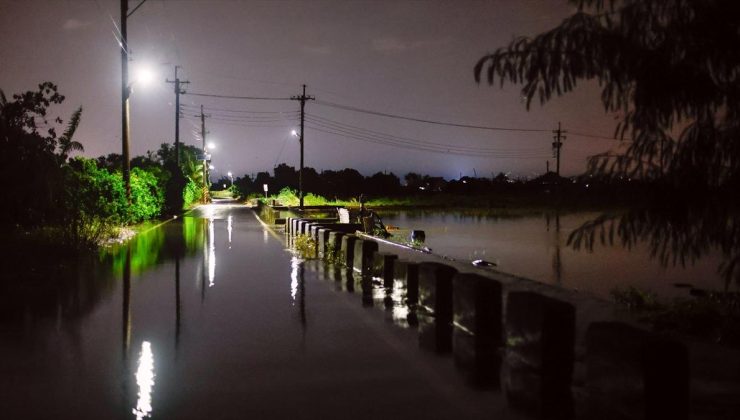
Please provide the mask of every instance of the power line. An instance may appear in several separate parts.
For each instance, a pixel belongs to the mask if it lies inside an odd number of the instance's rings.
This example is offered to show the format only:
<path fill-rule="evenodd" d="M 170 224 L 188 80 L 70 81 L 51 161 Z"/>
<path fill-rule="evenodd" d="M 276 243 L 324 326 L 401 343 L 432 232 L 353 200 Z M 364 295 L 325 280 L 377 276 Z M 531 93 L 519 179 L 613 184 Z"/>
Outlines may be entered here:
<path fill-rule="evenodd" d="M 338 109 L 396 119 L 432 124 L 462 128 L 498 131 L 523 132 L 548 132 L 551 130 L 541 129 L 513 128 L 475 125 L 440 121 L 417 118 L 371 110 L 324 101 L 316 101 L 317 104 Z"/>
<path fill-rule="evenodd" d="M 245 96 L 222 95 L 202 93 L 188 92 L 187 91 L 187 95 L 203 97 L 207 97 L 227 99 L 250 100 L 291 100 L 291 98 L 281 97 L 267 97 Z"/>
<path fill-rule="evenodd" d="M 624 138 L 621 139 L 617 138 L 598 135 L 580 132 L 575 132 L 571 130 L 569 134 L 582 137 L 601 139 L 616 141 L 625 142 L 630 142 L 633 140 Z"/>
<path fill-rule="evenodd" d="M 214 107 L 204 106 L 204 109 L 207 111 L 239 113 L 264 114 L 287 113 L 297 113 L 300 111 L 256 111 L 240 109 L 222 108 L 218 108 Z M 197 105 L 183 104 L 184 107 L 189 107 L 197 110 L 199 109 Z"/>
<path fill-rule="evenodd" d="M 548 155 L 545 153 L 537 155 L 533 154 L 507 155 L 494 154 L 489 152 L 480 152 L 460 151 L 453 148 L 447 149 L 435 149 L 412 145 L 395 143 L 374 139 L 359 135 L 339 132 L 329 129 L 325 129 L 308 124 L 307 127 L 313 130 L 327 134 L 337 135 L 345 138 L 383 145 L 407 149 L 417 151 L 421 151 L 433 153 L 478 157 L 489 157 L 501 159 L 542 159 Z"/>
<path fill-rule="evenodd" d="M 447 149 L 453 148 L 457 150 L 466 150 L 472 152 L 509 153 L 522 152 L 541 152 L 542 149 L 533 148 L 527 149 L 507 149 L 467 146 L 461 145 L 453 145 L 426 141 L 407 137 L 403 137 L 380 132 L 333 121 L 329 119 L 312 115 L 307 115 L 312 123 L 321 125 L 325 128 L 330 128 L 338 130 L 342 130 L 379 139 L 414 145 Z"/>

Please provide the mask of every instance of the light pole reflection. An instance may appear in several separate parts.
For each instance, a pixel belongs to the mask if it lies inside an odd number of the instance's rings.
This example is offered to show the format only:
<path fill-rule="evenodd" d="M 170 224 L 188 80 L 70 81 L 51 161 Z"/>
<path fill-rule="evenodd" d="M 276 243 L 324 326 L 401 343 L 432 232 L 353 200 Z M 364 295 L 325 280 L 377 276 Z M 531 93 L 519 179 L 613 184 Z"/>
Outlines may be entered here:
<path fill-rule="evenodd" d="M 215 267 L 216 263 L 215 250 L 215 225 L 214 220 L 212 217 L 208 219 L 208 256 L 207 260 L 208 272 L 209 287 L 213 287 L 215 283 Z"/>
<path fill-rule="evenodd" d="M 138 397 L 136 406 L 132 411 L 138 420 L 151 416 L 152 410 L 152 394 L 155 376 L 154 371 L 154 360 L 150 342 L 144 340 L 139 359 L 139 365 L 135 376 L 137 384 L 139 388 Z"/>
<path fill-rule="evenodd" d="M 126 253 L 123 271 L 123 291 L 122 314 L 122 336 L 123 360 L 125 361 L 127 358 L 129 350 L 131 333 L 131 305 L 130 301 L 131 297 L 131 247 L 129 243 L 126 249 Z"/>
<path fill-rule="evenodd" d="M 300 259 L 294 256 L 293 256 L 291 260 L 291 304 L 295 307 L 296 297 L 298 297 L 299 305 L 299 310 L 302 326 L 305 334 L 306 321 L 305 288 L 305 269 L 304 262 Z"/>
<path fill-rule="evenodd" d="M 227 227 L 228 235 L 229 249 L 231 249 L 232 237 L 232 215 L 229 215 L 227 218 Z"/>

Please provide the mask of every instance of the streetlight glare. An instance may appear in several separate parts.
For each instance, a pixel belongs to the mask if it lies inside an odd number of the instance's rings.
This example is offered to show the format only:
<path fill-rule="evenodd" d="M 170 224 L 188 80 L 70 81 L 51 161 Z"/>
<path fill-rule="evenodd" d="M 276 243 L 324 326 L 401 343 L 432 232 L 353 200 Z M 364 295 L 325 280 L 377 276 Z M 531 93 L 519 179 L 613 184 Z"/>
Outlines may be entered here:
<path fill-rule="evenodd" d="M 134 72 L 134 82 L 138 85 L 143 86 L 147 86 L 152 84 L 156 77 L 156 72 L 149 66 L 144 64 L 140 64 L 135 67 Z"/>
<path fill-rule="evenodd" d="M 215 143 L 211 142 L 210 142 L 208 143 L 207 144 L 207 148 L 210 149 L 215 149 Z"/>
<path fill-rule="evenodd" d="M 230 178 L 232 176 L 232 172 L 228 172 L 227 174 Z"/>
<path fill-rule="evenodd" d="M 297 135 L 298 135 L 296 130 L 292 130 L 291 133 L 292 136 L 297 137 Z"/>
<path fill-rule="evenodd" d="M 212 170 L 216 169 L 215 168 L 215 166 L 211 165 L 209 165 L 209 169 Z"/>

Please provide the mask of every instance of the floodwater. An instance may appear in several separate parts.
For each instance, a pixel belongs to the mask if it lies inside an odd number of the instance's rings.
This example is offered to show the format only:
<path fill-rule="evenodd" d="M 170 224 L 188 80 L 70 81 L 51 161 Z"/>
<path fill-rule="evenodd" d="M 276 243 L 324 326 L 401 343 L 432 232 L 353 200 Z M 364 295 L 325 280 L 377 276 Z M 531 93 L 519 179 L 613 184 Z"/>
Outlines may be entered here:
<path fill-rule="evenodd" d="M 484 211 L 390 211 L 378 212 L 386 224 L 408 229 L 424 230 L 426 235 L 425 245 L 436 254 L 463 261 L 484 260 L 495 263 L 498 270 L 566 288 L 589 292 L 607 299 L 613 289 L 633 286 L 655 293 L 662 298 L 688 297 L 691 289 L 722 290 L 726 283 L 719 269 L 725 259 L 716 248 L 702 249 L 706 244 L 680 243 L 680 247 L 702 255 L 671 254 L 674 237 L 690 238 L 699 234 L 693 228 L 688 234 L 679 230 L 680 226 L 674 223 L 663 238 L 641 238 L 625 247 L 617 237 L 614 245 L 601 244 L 597 233 L 597 244 L 590 250 L 583 248 L 577 250 L 567 242 L 572 232 L 586 223 L 598 217 L 601 213 L 550 213 L 513 217 L 501 217 L 487 216 Z M 661 255 L 668 260 L 661 263 Z"/>
<path fill-rule="evenodd" d="M 140 235 L 125 246 L 105 252 L 98 258 L 81 262 L 73 275 L 52 279 L 53 291 L 41 297 L 29 292 L 0 296 L 0 417 L 32 419 L 136 419 L 319 418 L 323 419 L 418 418 L 442 419 L 519 418 L 505 407 L 501 393 L 470 388 L 450 359 L 419 348 L 417 331 L 366 300 L 366 294 L 354 290 L 354 282 L 336 282 L 318 261 L 302 262 L 285 249 L 285 240 L 263 227 L 248 208 L 224 205 L 210 205 Z"/>

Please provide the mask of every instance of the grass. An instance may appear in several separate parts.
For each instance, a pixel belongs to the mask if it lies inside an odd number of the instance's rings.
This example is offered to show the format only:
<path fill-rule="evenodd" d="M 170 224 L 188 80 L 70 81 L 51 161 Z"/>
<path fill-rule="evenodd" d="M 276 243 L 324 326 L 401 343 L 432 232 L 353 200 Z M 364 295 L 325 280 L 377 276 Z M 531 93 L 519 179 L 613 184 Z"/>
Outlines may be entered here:
<path fill-rule="evenodd" d="M 534 190 L 530 191 L 508 191 L 475 195 L 467 194 L 431 193 L 426 194 L 392 197 L 377 197 L 369 198 L 365 203 L 366 207 L 378 210 L 389 209 L 443 209 L 447 210 L 486 209 L 491 215 L 504 217 L 539 213 L 557 208 L 564 211 L 577 210 L 601 210 L 625 207 L 625 203 L 616 203 L 603 197 L 591 197 L 583 198 L 581 194 L 557 194 Z M 352 208 L 359 208 L 361 204 L 357 196 L 346 199 L 331 199 L 308 192 L 304 197 L 304 206 L 332 206 Z M 290 206 L 298 206 L 300 201 L 297 192 L 285 187 L 280 193 L 260 198 L 263 203 L 268 204 L 274 200 L 281 205 Z"/>
<path fill-rule="evenodd" d="M 234 194 L 229 190 L 224 190 L 220 191 L 210 191 L 211 197 L 215 198 L 226 199 L 233 198 Z"/>

